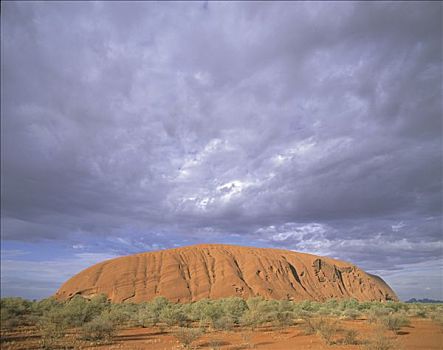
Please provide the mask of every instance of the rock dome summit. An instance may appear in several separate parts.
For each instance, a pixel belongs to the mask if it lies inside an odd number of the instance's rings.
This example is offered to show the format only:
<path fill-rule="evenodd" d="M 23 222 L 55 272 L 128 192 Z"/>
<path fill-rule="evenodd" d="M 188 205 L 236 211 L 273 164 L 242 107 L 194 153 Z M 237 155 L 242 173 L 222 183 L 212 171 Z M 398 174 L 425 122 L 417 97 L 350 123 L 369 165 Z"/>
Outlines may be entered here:
<path fill-rule="evenodd" d="M 54 296 L 61 301 L 79 295 L 89 298 L 99 294 L 104 294 L 113 302 L 139 302 L 148 301 L 158 296 L 163 296 L 174 302 L 190 302 L 207 298 L 214 299 L 235 296 L 245 298 L 261 296 L 267 299 L 309 300 L 322 301 L 332 298 L 352 298 L 362 301 L 377 301 L 398 300 L 394 291 L 379 277 L 365 272 L 353 264 L 335 259 L 280 249 L 246 247 L 216 244 L 206 244 L 137 254 L 108 260 L 94 265 L 82 271 L 64 283 Z"/>

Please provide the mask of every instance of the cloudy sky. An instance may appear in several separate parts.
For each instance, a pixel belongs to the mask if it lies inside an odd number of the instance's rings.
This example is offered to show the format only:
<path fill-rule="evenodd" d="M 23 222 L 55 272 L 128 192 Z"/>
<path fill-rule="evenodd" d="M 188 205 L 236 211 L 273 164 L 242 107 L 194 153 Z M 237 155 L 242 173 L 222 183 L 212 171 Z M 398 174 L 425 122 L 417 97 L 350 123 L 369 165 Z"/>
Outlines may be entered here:
<path fill-rule="evenodd" d="M 317 3 L 313 2 L 254 3 L 94 2 L 1 2 L 1 174 L 2 294 L 38 298 L 52 295 L 64 280 L 95 262 L 122 255 L 199 243 L 222 243 L 291 249 L 351 261 L 369 272 L 381 275 L 403 299 L 422 297 L 443 299 L 442 169 L 442 2 Z"/>

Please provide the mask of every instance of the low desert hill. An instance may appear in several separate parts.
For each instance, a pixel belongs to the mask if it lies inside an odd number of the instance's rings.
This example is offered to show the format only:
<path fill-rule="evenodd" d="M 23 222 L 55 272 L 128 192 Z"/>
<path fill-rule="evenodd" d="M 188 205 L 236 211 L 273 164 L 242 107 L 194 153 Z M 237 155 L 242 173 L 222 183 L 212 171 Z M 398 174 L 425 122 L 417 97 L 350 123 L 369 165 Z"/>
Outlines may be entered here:
<path fill-rule="evenodd" d="M 172 301 L 187 302 L 208 298 L 218 298 L 234 296 L 245 298 L 256 296 L 262 296 L 268 299 L 310 300 L 321 301 L 331 298 L 354 298 L 360 301 L 375 301 L 397 300 L 397 296 L 389 286 L 379 277 L 366 273 L 354 265 L 349 263 L 324 257 L 284 250 L 265 248 L 256 248 L 214 244 L 212 245 L 199 245 L 132 255 L 109 260 L 89 267 L 76 275 L 63 284 L 56 294 L 56 298 L 63 300 L 71 298 L 78 294 L 88 298 L 103 292 L 112 302 L 140 302 L 150 300 L 157 296 L 163 296 Z"/>

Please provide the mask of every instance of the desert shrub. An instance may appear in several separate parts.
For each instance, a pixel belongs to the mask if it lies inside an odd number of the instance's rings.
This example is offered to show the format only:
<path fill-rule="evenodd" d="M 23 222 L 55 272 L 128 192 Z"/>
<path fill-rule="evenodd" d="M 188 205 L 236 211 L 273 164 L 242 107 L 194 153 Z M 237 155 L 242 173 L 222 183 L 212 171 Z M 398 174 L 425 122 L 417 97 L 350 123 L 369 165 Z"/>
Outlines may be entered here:
<path fill-rule="evenodd" d="M 89 300 L 78 295 L 77 295 L 64 305 L 63 310 L 66 320 L 69 326 L 76 327 L 82 326 L 82 325 L 91 321 L 96 317 L 100 315 L 106 308 L 110 308 L 110 304 L 107 299 L 105 295 L 100 295 L 96 296 Z"/>
<path fill-rule="evenodd" d="M 368 322 L 373 323 L 375 323 L 379 321 L 379 319 L 390 314 L 391 312 L 391 310 L 387 308 L 378 306 L 374 306 L 369 309 L 366 314 Z"/>
<path fill-rule="evenodd" d="M 2 330 L 7 329 L 12 329 L 20 325 L 22 322 L 19 316 L 18 316 L 13 312 L 10 311 L 12 310 L 2 308 L 0 311 L 0 322 L 1 328 Z"/>
<path fill-rule="evenodd" d="M 216 329 L 231 329 L 235 324 L 239 324 L 248 308 L 247 304 L 243 299 L 236 297 L 228 298 L 214 300 L 204 299 L 188 305 L 184 305 L 183 309 L 192 321 L 200 321 L 201 326 L 209 324 Z"/>
<path fill-rule="evenodd" d="M 233 318 L 231 316 L 227 315 L 224 315 L 219 318 L 215 319 L 213 323 L 213 327 L 216 329 L 226 331 L 232 330 L 235 324 L 235 322 Z"/>
<path fill-rule="evenodd" d="M 239 297 L 232 297 L 230 298 L 226 298 L 221 300 L 221 307 L 224 312 L 224 314 L 228 316 L 232 319 L 235 324 L 239 324 L 242 317 L 245 312 L 248 308 L 247 304 L 244 299 L 243 299 Z"/>
<path fill-rule="evenodd" d="M 443 327 L 443 313 L 441 312 L 433 312 L 432 311 L 431 316 L 432 321 L 436 323 L 442 327 Z"/>
<path fill-rule="evenodd" d="M 405 316 L 400 314 L 391 314 L 393 315 L 388 315 L 381 318 L 380 317 L 380 322 L 385 328 L 394 332 L 398 332 L 399 331 L 401 327 L 408 326 L 410 323 L 409 319 Z"/>
<path fill-rule="evenodd" d="M 64 303 L 58 302 L 54 297 L 50 297 L 33 303 L 31 308 L 32 310 L 32 314 L 36 316 L 41 316 L 46 313 L 52 311 L 50 310 L 60 309 L 64 307 Z"/>
<path fill-rule="evenodd" d="M 318 318 L 306 318 L 303 327 L 306 334 L 318 334 L 325 342 L 325 343 L 329 345 L 333 343 L 333 339 L 337 333 L 339 329 L 339 325 L 337 321 L 329 318 L 320 317 Z"/>
<path fill-rule="evenodd" d="M 418 317 L 425 318 L 427 317 L 427 313 L 425 309 L 419 309 L 415 311 L 415 316 Z"/>
<path fill-rule="evenodd" d="M 26 314 L 30 312 L 33 303 L 25 299 L 18 297 L 8 297 L 6 298 L 2 298 L 0 301 L 0 306 L 3 311 L 3 309 L 7 309 L 9 310 L 16 315 L 22 315 Z"/>
<path fill-rule="evenodd" d="M 293 324 L 294 316 L 293 306 L 291 302 L 286 300 L 281 300 L 272 302 L 272 309 L 269 315 L 271 322 L 277 327 L 282 328 L 290 326 Z"/>
<path fill-rule="evenodd" d="M 368 341 L 363 348 L 363 350 L 391 350 L 395 349 L 395 345 L 393 341 L 388 337 L 384 334 L 382 330 L 377 330 L 377 331 Z"/>
<path fill-rule="evenodd" d="M 206 315 L 205 310 L 207 306 L 207 305 L 211 303 L 211 300 L 207 299 L 202 299 L 192 304 L 191 305 L 189 312 L 190 311 L 188 315 L 190 316 L 191 320 L 195 321 L 199 321 L 202 323 L 206 322 Z"/>
<path fill-rule="evenodd" d="M 248 308 L 243 314 L 241 320 L 241 324 L 245 326 L 249 326 L 253 329 L 262 324 L 268 321 L 272 320 L 272 315 L 273 311 L 272 303 L 267 301 L 260 297 L 255 297 L 247 300 L 247 304 Z"/>
<path fill-rule="evenodd" d="M 100 316 L 107 319 L 111 322 L 117 327 L 125 325 L 130 319 L 131 315 L 123 308 L 119 307 L 120 305 L 121 304 L 116 304 L 116 305 L 108 309 L 106 309 L 102 312 Z"/>
<path fill-rule="evenodd" d="M 0 324 L 2 329 L 8 329 L 16 327 L 21 325 L 25 325 L 30 324 L 30 317 L 32 312 L 32 308 L 33 302 L 27 300 L 22 298 L 16 297 L 9 297 L 7 298 L 2 298 L 0 301 Z"/>
<path fill-rule="evenodd" d="M 355 330 L 352 329 L 350 330 L 345 331 L 345 335 L 343 339 L 343 343 L 347 345 L 354 345 L 359 344 L 358 337 L 358 332 Z"/>
<path fill-rule="evenodd" d="M 316 333 L 317 327 L 316 325 L 319 319 L 308 316 L 310 317 L 305 317 L 303 318 L 304 322 L 302 325 L 302 327 L 306 335 L 310 335 Z"/>
<path fill-rule="evenodd" d="M 297 308 L 301 310 L 310 312 L 311 313 L 315 313 L 320 309 L 321 305 L 322 304 L 314 301 L 306 300 L 307 301 L 303 301 L 297 304 Z"/>
<path fill-rule="evenodd" d="M 175 338 L 182 344 L 185 349 L 191 349 L 192 343 L 198 339 L 199 338 L 200 338 L 203 333 L 204 332 L 200 329 L 188 328 L 182 328 L 182 327 L 175 331 L 174 334 Z"/>
<path fill-rule="evenodd" d="M 185 326 L 188 322 L 189 321 L 187 317 L 180 307 L 180 305 L 176 305 L 172 304 L 167 307 L 161 310 L 159 317 L 160 321 L 164 322 L 165 323 L 169 326 L 177 325 L 181 326 Z"/>
<path fill-rule="evenodd" d="M 137 309 L 132 312 L 132 320 L 138 325 L 144 327 L 152 326 L 156 326 L 160 321 L 161 315 L 163 311 L 169 308 L 174 307 L 166 298 L 162 297 L 155 297 L 152 301 L 143 303 L 138 305 Z M 165 312 L 165 317 L 168 317 L 166 310 Z"/>
<path fill-rule="evenodd" d="M 136 313 L 133 314 L 133 318 L 136 320 L 136 324 L 143 327 L 156 326 L 160 319 L 160 315 L 158 311 L 154 308 L 152 304 L 147 303 L 143 303 L 138 309 Z"/>
<path fill-rule="evenodd" d="M 213 301 L 215 302 L 208 303 L 204 309 L 204 316 L 205 320 L 209 321 L 214 328 L 216 328 L 217 323 L 221 324 L 218 321 L 224 316 L 224 311 L 222 307 L 221 303 L 217 302 Z"/>
<path fill-rule="evenodd" d="M 408 304 L 399 302 L 395 302 L 389 301 L 386 305 L 387 308 L 392 310 L 394 312 L 398 312 L 402 310 L 407 311 L 409 308 Z"/>
<path fill-rule="evenodd" d="M 159 313 L 159 315 L 161 311 L 171 305 L 171 302 L 167 299 L 165 297 L 159 296 L 160 297 L 155 297 L 150 303 L 155 311 Z"/>
<path fill-rule="evenodd" d="M 338 309 L 342 311 L 349 309 L 354 310 L 358 310 L 360 306 L 360 303 L 355 299 L 343 299 L 338 302 Z"/>
<path fill-rule="evenodd" d="M 341 317 L 345 319 L 352 320 L 353 320 L 357 319 L 360 315 L 359 311 L 358 311 L 354 309 L 346 309 L 341 313 Z"/>
<path fill-rule="evenodd" d="M 107 342 L 111 341 L 117 330 L 116 324 L 111 320 L 107 314 L 103 314 L 96 317 L 92 320 L 84 324 L 81 329 L 81 332 L 83 339 L 92 341 L 101 342 Z"/>
<path fill-rule="evenodd" d="M 330 319 L 322 319 L 322 322 L 319 323 L 317 327 L 317 334 L 324 340 L 327 345 L 333 344 L 333 340 L 338 331 L 339 327 L 338 326 L 338 322 Z"/>
<path fill-rule="evenodd" d="M 331 311 L 329 308 L 325 307 L 320 307 L 316 313 L 317 313 L 317 315 L 323 316 L 327 316 L 332 315 Z"/>
<path fill-rule="evenodd" d="M 265 320 L 262 314 L 256 310 L 252 310 L 248 309 L 244 314 L 242 317 L 240 322 L 242 326 L 248 326 L 254 329 L 265 322 Z"/>
<path fill-rule="evenodd" d="M 221 348 L 225 343 L 223 340 L 219 339 L 212 339 L 208 341 L 208 344 L 211 350 L 220 350 Z"/>
<path fill-rule="evenodd" d="M 41 316 L 37 324 L 38 329 L 41 337 L 41 344 L 44 349 L 51 349 L 56 348 L 58 340 L 63 338 L 65 335 L 67 327 L 67 324 L 63 310 L 59 308 L 55 308 L 48 311 Z"/>

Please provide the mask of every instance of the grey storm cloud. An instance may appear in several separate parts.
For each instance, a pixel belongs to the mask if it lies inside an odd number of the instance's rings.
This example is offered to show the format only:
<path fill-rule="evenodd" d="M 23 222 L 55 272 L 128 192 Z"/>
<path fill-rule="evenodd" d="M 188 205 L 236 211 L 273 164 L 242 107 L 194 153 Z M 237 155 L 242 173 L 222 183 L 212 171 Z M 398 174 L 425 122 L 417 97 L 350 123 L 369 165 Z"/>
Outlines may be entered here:
<path fill-rule="evenodd" d="M 441 257 L 442 170 L 441 37 L 442 4 L 438 2 L 341 2 L 333 3 L 299 2 L 185 3 L 131 2 L 3 2 L 2 7 L 2 130 L 2 239 L 15 241 L 64 240 L 72 235 L 122 237 L 127 231 L 172 233 L 189 239 L 231 237 L 234 243 L 242 237 L 258 244 L 319 252 L 349 259 L 375 269 L 392 256 L 393 267 Z M 156 239 L 142 236 L 153 244 Z"/>

